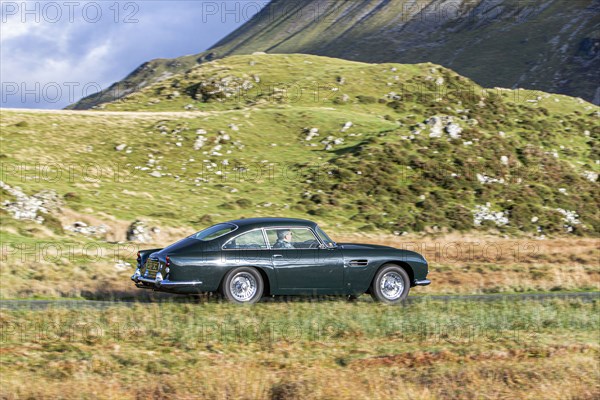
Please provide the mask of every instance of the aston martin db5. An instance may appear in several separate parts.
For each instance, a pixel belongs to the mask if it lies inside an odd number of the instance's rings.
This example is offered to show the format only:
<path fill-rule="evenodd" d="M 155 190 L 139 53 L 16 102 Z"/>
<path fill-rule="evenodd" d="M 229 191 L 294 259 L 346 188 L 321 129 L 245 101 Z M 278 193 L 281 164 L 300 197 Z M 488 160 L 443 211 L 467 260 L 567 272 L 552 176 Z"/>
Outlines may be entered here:
<path fill-rule="evenodd" d="M 411 287 L 428 285 L 428 264 L 425 258 L 416 252 L 384 246 L 367 244 L 336 243 L 315 223 L 307 220 L 283 218 L 251 218 L 235 220 L 217 224 L 192 235 L 163 249 L 152 249 L 138 252 L 137 269 L 131 278 L 139 288 L 182 294 L 195 294 L 211 292 L 221 293 L 228 300 L 235 303 L 255 303 L 265 296 L 290 295 L 341 295 L 355 297 L 368 292 L 375 300 L 390 304 L 399 303 L 407 297 Z"/>

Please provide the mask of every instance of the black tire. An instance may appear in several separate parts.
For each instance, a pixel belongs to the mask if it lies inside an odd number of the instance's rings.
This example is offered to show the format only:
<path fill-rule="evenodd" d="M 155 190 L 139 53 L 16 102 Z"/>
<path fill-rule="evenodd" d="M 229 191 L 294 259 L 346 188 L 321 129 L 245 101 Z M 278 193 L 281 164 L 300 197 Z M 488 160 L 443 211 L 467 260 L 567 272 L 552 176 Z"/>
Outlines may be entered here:
<path fill-rule="evenodd" d="M 376 301 L 392 305 L 401 303 L 408 296 L 410 289 L 410 280 L 406 271 L 400 266 L 393 264 L 384 264 L 378 271 L 375 276 L 371 285 L 370 292 L 372 298 Z M 384 280 L 391 283 L 386 288 L 382 288 L 382 286 L 387 284 Z M 400 282 L 403 286 L 400 287 Z"/>
<path fill-rule="evenodd" d="M 262 276 L 255 268 L 249 267 L 240 267 L 232 270 L 227 273 L 223 281 L 221 290 L 224 297 L 230 302 L 238 304 L 253 304 L 259 301 L 263 294 L 264 288 L 264 284 Z"/>

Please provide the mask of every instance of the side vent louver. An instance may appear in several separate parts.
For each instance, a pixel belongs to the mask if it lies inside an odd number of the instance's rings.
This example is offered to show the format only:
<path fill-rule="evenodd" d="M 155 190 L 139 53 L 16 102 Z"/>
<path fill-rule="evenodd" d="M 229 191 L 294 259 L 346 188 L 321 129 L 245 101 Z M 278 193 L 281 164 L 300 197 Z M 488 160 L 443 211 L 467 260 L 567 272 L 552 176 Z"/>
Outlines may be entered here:
<path fill-rule="evenodd" d="M 368 260 L 364 259 L 360 260 L 350 260 L 349 263 L 350 266 L 367 266 L 368 264 Z"/>

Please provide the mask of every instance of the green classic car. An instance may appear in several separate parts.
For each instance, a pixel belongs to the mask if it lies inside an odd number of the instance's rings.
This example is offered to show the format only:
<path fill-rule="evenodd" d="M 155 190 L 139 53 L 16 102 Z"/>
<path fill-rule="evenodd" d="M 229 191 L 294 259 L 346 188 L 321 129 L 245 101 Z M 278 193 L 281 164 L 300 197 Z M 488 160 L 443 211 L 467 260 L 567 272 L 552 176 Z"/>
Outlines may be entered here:
<path fill-rule="evenodd" d="M 384 246 L 365 244 L 335 243 L 316 223 L 307 220 L 283 218 L 250 218 L 230 221 L 214 225 L 165 248 L 139 251 L 136 271 L 131 278 L 139 288 L 183 294 L 221 292 L 226 299 L 236 303 L 254 303 L 267 295 L 335 295 L 356 296 L 369 292 L 375 300 L 390 304 L 397 304 L 406 298 L 411 287 L 428 285 L 428 263 L 422 255 L 411 251 Z"/>

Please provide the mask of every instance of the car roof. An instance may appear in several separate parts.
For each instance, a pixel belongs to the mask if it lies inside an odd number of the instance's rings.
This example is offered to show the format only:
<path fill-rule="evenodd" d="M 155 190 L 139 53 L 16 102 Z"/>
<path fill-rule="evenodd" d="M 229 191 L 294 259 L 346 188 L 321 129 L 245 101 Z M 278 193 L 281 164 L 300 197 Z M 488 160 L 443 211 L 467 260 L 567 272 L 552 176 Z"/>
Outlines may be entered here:
<path fill-rule="evenodd" d="M 241 228 L 275 227 L 282 226 L 289 227 L 293 227 L 297 226 L 301 227 L 305 227 L 307 226 L 312 227 L 316 226 L 316 223 L 308 220 L 291 218 L 268 218 L 247 218 L 235 220 L 227 221 L 228 222 L 236 225 Z"/>

